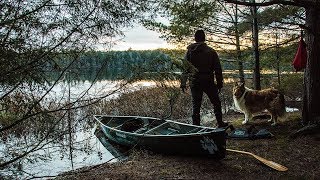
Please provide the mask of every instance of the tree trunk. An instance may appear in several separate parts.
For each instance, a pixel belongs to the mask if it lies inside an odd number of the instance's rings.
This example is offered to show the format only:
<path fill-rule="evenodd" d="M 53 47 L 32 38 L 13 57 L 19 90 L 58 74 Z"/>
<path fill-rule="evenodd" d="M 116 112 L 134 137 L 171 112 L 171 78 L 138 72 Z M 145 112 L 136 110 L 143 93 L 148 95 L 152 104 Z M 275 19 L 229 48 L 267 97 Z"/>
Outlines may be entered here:
<path fill-rule="evenodd" d="M 234 26 L 235 24 L 235 29 L 236 43 L 236 47 L 237 57 L 239 74 L 240 82 L 243 83 L 245 82 L 244 77 L 243 63 L 241 59 L 241 55 L 240 40 L 240 36 L 238 26 L 239 26 L 238 21 L 238 5 L 236 5 L 235 21 Z"/>
<path fill-rule="evenodd" d="M 261 89 L 260 80 L 260 68 L 259 51 L 258 37 L 259 33 L 257 19 L 257 8 L 256 6 L 252 6 L 252 10 L 251 8 L 253 19 L 252 31 L 253 41 L 254 57 L 255 61 L 254 72 L 253 77 L 254 89 L 259 90 Z M 255 0 L 252 1 L 255 2 Z"/>
<path fill-rule="evenodd" d="M 303 110 L 302 114 L 303 122 L 305 125 L 309 124 L 313 124 L 320 121 L 320 112 L 319 108 L 320 106 L 320 10 L 314 7 L 306 8 L 306 39 L 308 55 L 308 59 L 306 68 L 304 74 L 304 89 L 303 106 Z"/>
<path fill-rule="evenodd" d="M 278 40 L 279 36 L 278 38 L 278 33 L 276 33 L 276 55 L 277 69 L 277 73 L 278 85 L 280 88 L 281 84 L 280 85 L 281 81 L 280 81 L 281 79 L 280 74 L 281 76 L 280 67 L 280 62 L 279 47 Z"/>

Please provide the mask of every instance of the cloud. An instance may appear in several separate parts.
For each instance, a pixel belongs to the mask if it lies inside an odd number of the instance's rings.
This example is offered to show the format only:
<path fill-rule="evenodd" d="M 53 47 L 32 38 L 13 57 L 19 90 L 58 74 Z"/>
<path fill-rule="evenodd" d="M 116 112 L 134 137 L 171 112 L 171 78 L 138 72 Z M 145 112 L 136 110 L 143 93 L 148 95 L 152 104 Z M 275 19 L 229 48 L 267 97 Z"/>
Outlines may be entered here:
<path fill-rule="evenodd" d="M 140 25 L 136 25 L 132 28 L 124 31 L 124 36 L 125 36 L 121 41 L 117 42 L 115 46 L 111 49 L 114 50 L 127 50 L 130 48 L 134 50 L 144 50 L 148 49 L 167 48 L 173 48 L 173 45 L 168 44 L 164 39 L 159 38 L 160 34 L 154 31 L 148 30 L 144 27 Z"/>

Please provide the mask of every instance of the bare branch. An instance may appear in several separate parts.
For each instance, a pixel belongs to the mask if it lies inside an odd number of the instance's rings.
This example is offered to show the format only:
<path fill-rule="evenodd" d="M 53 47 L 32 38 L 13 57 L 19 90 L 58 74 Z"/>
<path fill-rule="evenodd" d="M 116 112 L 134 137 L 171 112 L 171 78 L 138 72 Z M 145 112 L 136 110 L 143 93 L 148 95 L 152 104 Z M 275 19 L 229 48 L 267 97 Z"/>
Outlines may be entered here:
<path fill-rule="evenodd" d="M 43 8 L 48 5 L 49 1 L 50 2 L 52 1 L 48 0 L 38 7 L 35 8 L 35 9 L 28 11 L 25 13 L 19 16 L 14 18 L 15 19 L 11 19 L 1 22 L 0 23 L 0 27 L 5 25 L 7 24 L 11 24 L 11 23 L 20 19 L 22 19 L 26 17 L 31 14 L 35 13 Z"/>
<path fill-rule="evenodd" d="M 319 2 L 313 1 L 295 0 L 291 1 L 285 0 L 273 0 L 262 2 L 250 2 L 246 1 L 230 0 L 225 0 L 226 2 L 240 5 L 249 6 L 267 6 L 279 4 L 286 5 L 290 5 L 302 7 L 320 6 Z"/>

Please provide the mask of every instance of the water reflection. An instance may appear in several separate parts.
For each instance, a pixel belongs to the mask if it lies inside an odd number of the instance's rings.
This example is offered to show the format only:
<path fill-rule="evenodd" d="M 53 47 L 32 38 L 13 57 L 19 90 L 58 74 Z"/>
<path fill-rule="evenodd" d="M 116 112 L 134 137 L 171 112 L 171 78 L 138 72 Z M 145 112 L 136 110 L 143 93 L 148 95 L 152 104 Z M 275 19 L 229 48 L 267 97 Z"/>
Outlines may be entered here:
<path fill-rule="evenodd" d="M 66 134 L 59 138 L 60 132 L 57 136 L 53 134 L 47 139 L 33 152 L 32 152 L 27 156 L 12 164 L 4 169 L 0 170 L 0 179 L 4 177 L 17 179 L 47 176 L 54 176 L 60 173 L 87 166 L 99 164 L 106 162 L 113 158 L 112 154 L 101 144 L 94 134 L 95 128 L 90 127 L 80 128 L 83 124 L 78 124 L 72 129 L 71 142 L 67 134 Z M 14 133 L 4 141 L 0 141 L 0 149 L 1 155 L 4 159 L 9 160 L 13 158 L 12 152 L 22 153 L 36 147 L 30 142 L 39 140 L 34 138 L 33 134 L 27 135 L 19 139 Z M 86 123 L 85 121 L 80 123 Z M 110 162 L 117 161 L 114 160 Z"/>
<path fill-rule="evenodd" d="M 23 122 L 14 128 L 0 133 L 1 137 L 0 142 L 0 163 L 2 166 L 0 169 L 0 179 L 14 179 L 55 176 L 60 173 L 87 166 L 95 165 L 110 161 L 113 162 L 118 161 L 114 157 L 101 143 L 94 133 L 95 129 L 95 123 L 92 118 L 92 115 L 98 113 L 99 109 L 95 108 L 95 111 L 89 111 L 86 109 L 91 102 L 102 97 L 106 100 L 117 97 L 126 90 L 127 91 L 133 91 L 143 87 L 156 85 L 152 83 L 146 83 L 140 82 L 121 89 L 122 82 L 114 81 L 101 81 L 95 84 L 85 81 L 85 82 L 74 84 L 68 84 L 60 83 L 54 87 L 46 97 L 46 101 L 42 101 L 43 107 L 50 108 L 55 106 L 60 107 L 68 107 L 57 111 L 53 111 L 40 116 L 33 117 Z M 56 105 L 49 104 L 54 101 Z M 8 166 L 4 164 L 11 161 Z"/>
<path fill-rule="evenodd" d="M 118 144 L 116 144 L 108 140 L 108 138 L 104 135 L 103 131 L 99 128 L 97 128 L 95 132 L 95 135 L 99 140 L 104 147 L 112 154 L 114 158 L 109 160 L 117 159 L 118 161 L 122 161 L 127 159 L 126 153 L 130 150 L 128 147 L 121 146 Z"/>
<path fill-rule="evenodd" d="M 48 157 L 48 159 L 43 161 L 38 161 L 34 163 L 28 162 L 23 165 L 24 177 L 28 177 L 39 176 L 37 177 L 46 176 L 54 176 L 60 173 L 83 167 L 88 166 L 99 164 L 106 162 L 114 158 L 110 152 L 103 146 L 93 133 L 95 129 L 90 129 L 87 131 L 79 131 L 74 134 L 76 138 L 72 146 L 72 163 L 71 161 L 70 154 L 68 154 L 68 151 L 62 152 L 62 149 L 65 149 L 65 147 L 59 146 L 52 144 L 46 146 L 34 154 L 30 154 L 30 156 L 39 155 Z M 114 162 L 117 160 L 115 159 L 110 162 Z"/>

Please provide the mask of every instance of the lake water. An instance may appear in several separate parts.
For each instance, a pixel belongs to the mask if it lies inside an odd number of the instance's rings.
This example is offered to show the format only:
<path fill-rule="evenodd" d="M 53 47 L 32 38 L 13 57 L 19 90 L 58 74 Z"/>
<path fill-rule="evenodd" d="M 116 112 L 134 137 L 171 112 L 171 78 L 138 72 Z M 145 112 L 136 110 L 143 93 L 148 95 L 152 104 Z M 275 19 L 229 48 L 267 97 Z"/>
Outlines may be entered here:
<path fill-rule="evenodd" d="M 25 178 L 35 176 L 39 177 L 46 176 L 54 176 L 62 172 L 68 171 L 87 166 L 95 165 L 107 162 L 107 161 L 114 162 L 116 161 L 112 155 L 100 142 L 94 134 L 92 128 L 87 131 L 79 131 L 75 133 L 76 140 L 73 143 L 72 162 L 70 158 L 70 154 L 66 154 L 66 152 L 61 152 L 61 147 L 50 144 L 44 147 L 40 150 L 36 152 L 37 156 L 42 155 L 49 157 L 51 157 L 49 160 L 41 161 L 34 163 L 28 163 L 24 164 L 23 169 Z M 83 149 L 83 142 L 88 150 L 76 150 L 79 149 Z M 30 156 L 34 156 L 31 153 Z"/>
<path fill-rule="evenodd" d="M 70 144 L 70 139 L 67 135 L 61 138 L 61 142 L 56 142 L 48 143 L 38 150 L 29 154 L 26 158 L 24 158 L 16 165 L 14 167 L 10 166 L 0 170 L 0 178 L 11 176 L 18 179 L 22 178 L 25 179 L 39 177 L 46 177 L 55 176 L 63 172 L 74 170 L 78 168 L 100 164 L 107 162 L 113 162 L 118 161 L 113 156 L 100 142 L 94 133 L 96 127 L 84 125 L 89 122 L 85 119 L 83 120 L 74 122 L 75 130 L 72 134 L 72 144 Z M 87 81 L 79 83 L 66 83 L 62 82 L 54 86 L 52 90 L 47 97 L 47 99 L 53 99 L 57 100 L 74 101 L 81 97 L 81 99 L 90 99 L 112 94 L 104 98 L 107 99 L 111 99 L 117 97 L 124 91 L 120 89 L 116 91 L 119 87 L 121 83 L 116 81 L 107 81 L 100 81 L 94 84 Z M 6 154 L 15 146 L 26 146 L 25 144 L 21 144 L 21 137 L 15 137 L 15 135 L 10 135 L 4 140 L 0 142 L 0 155 L 2 159 L 8 160 L 11 158 Z M 145 87 L 150 87 L 156 84 L 152 82 L 141 81 L 125 87 L 126 91 L 133 91 Z M 22 138 L 30 139 L 34 138 L 32 134 L 30 137 L 24 137 Z"/>

